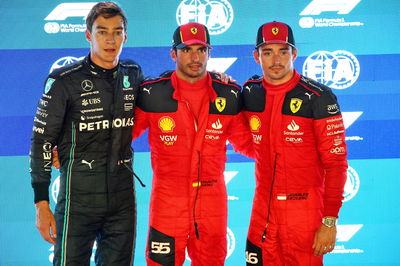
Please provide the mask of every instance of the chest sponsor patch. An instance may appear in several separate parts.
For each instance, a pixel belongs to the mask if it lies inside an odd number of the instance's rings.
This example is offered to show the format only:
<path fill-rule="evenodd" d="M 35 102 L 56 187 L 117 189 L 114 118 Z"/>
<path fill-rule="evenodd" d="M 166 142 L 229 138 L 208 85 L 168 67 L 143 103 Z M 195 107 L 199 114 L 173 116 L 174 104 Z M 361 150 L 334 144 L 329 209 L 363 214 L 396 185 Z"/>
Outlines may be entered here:
<path fill-rule="evenodd" d="M 291 109 L 292 113 L 295 113 L 299 111 L 301 107 L 303 101 L 300 99 L 296 98 L 292 98 L 290 102 L 290 111 Z"/>
<path fill-rule="evenodd" d="M 215 101 L 215 105 L 218 111 L 221 112 L 225 109 L 226 105 L 226 99 L 222 97 L 217 97 Z"/>

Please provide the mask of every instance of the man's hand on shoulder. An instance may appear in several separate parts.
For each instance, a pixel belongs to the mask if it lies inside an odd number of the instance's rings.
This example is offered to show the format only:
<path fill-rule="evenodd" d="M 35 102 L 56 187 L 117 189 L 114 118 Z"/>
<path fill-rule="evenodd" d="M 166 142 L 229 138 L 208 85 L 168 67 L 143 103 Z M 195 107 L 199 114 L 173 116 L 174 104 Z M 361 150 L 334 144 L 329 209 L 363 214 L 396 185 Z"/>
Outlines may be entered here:
<path fill-rule="evenodd" d="M 233 83 L 237 83 L 237 80 L 233 79 L 233 77 L 229 75 L 226 74 L 226 73 L 215 71 L 217 70 L 212 70 L 211 72 L 218 76 L 219 80 L 225 83 L 229 83 L 229 82 Z"/>

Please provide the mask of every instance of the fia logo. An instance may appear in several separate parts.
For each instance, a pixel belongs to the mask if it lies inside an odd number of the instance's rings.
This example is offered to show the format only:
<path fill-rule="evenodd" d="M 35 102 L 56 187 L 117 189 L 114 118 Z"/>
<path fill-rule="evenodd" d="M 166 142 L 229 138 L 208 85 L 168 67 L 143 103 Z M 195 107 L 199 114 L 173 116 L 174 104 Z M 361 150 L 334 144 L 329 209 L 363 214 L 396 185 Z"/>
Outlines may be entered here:
<path fill-rule="evenodd" d="M 355 56 L 349 52 L 342 50 L 332 52 L 322 51 L 318 51 L 307 57 L 303 65 L 302 74 L 321 83 L 335 89 L 346 89 L 353 85 L 357 80 L 360 73 L 360 66 L 359 62 Z"/>
<path fill-rule="evenodd" d="M 215 0 L 211 1 L 207 0 L 183 0 L 178 7 L 176 13 L 176 17 L 178 25 L 185 24 L 191 22 L 197 22 L 206 25 L 211 35 L 218 35 L 228 30 L 232 23 L 234 16 L 233 8 L 230 3 L 226 0 Z"/>
<path fill-rule="evenodd" d="M 344 198 L 343 202 L 349 201 L 350 200 L 355 197 L 355 196 L 358 192 L 360 187 L 360 178 L 358 174 L 355 170 L 355 169 L 349 166 L 348 165 L 347 174 L 347 178 L 344 190 L 344 195 L 343 193 Z"/>

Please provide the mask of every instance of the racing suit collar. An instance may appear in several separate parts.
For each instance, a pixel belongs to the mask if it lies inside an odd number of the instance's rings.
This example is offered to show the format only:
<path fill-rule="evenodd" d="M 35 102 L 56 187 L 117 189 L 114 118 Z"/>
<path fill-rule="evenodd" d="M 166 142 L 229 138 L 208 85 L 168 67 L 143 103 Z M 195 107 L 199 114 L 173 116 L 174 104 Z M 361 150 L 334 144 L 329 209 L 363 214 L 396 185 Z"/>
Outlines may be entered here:
<path fill-rule="evenodd" d="M 263 87 L 267 89 L 267 94 L 272 94 L 272 95 L 276 94 L 285 93 L 289 91 L 294 88 L 300 79 L 300 74 L 295 70 L 292 78 L 288 81 L 284 83 L 278 85 L 274 85 L 270 83 L 267 82 L 263 76 L 262 81 Z"/>
<path fill-rule="evenodd" d="M 109 79 L 114 79 L 116 76 L 116 71 L 118 70 L 119 64 L 118 62 L 117 66 L 112 69 L 106 69 L 99 66 L 94 63 L 90 58 L 90 53 L 89 55 L 85 57 L 85 61 L 91 74 L 98 76 L 102 78 Z"/>
<path fill-rule="evenodd" d="M 180 90 L 179 85 L 179 77 L 177 77 L 176 72 L 177 71 L 174 71 L 171 76 L 171 82 L 174 89 L 173 95 L 173 99 L 178 100 L 183 100 Z M 208 96 L 211 102 L 215 101 L 217 94 L 213 88 L 212 85 L 212 79 L 208 71 L 205 79 L 207 79 L 207 83 L 206 81 L 207 86 Z M 203 82 L 201 79 L 199 82 Z"/>

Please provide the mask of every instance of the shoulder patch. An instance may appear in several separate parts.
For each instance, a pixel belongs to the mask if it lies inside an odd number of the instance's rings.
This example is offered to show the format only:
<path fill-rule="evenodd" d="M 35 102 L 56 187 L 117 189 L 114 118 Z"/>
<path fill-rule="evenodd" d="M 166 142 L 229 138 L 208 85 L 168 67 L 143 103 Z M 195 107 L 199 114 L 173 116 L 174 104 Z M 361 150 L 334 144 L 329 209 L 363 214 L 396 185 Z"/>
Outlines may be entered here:
<path fill-rule="evenodd" d="M 45 85 L 45 89 L 44 93 L 47 94 L 50 90 L 52 87 L 52 85 L 55 81 L 56 80 L 52 78 L 48 78 Z"/>
<path fill-rule="evenodd" d="M 243 110 L 247 111 L 256 112 L 262 112 L 265 110 L 266 100 L 266 92 L 263 86 L 262 87 L 262 82 L 261 77 L 257 76 L 252 76 L 255 78 L 247 81 L 243 86 L 242 92 L 243 98 Z"/>
<path fill-rule="evenodd" d="M 134 61 L 132 60 L 121 60 L 120 64 L 122 67 L 129 68 L 138 68 L 139 70 L 140 66 L 140 65 Z"/>
<path fill-rule="evenodd" d="M 313 92 L 317 94 L 318 95 L 326 91 L 331 91 L 331 89 L 327 86 L 311 79 L 302 75 L 301 74 L 300 83 L 301 85 L 308 90 Z"/>

